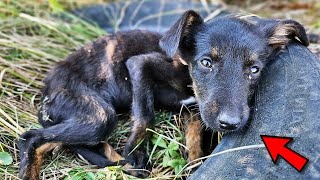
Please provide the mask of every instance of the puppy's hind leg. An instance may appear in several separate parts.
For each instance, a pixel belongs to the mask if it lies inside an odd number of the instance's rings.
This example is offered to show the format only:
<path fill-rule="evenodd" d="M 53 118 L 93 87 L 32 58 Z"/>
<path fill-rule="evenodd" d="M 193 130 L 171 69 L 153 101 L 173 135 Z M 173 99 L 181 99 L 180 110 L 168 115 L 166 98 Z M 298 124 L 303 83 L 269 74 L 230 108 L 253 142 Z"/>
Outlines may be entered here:
<path fill-rule="evenodd" d="M 43 156 L 46 152 L 50 151 L 56 147 L 57 146 L 61 144 L 62 143 L 53 142 L 49 142 L 40 144 L 41 138 L 39 138 L 40 134 L 41 134 L 40 131 L 36 130 L 31 130 L 21 135 L 18 145 L 20 153 L 20 169 L 19 176 L 23 179 L 25 180 L 30 179 L 34 180 L 39 179 L 39 174 L 41 166 L 43 162 Z M 35 150 L 34 145 L 38 146 Z"/>
<path fill-rule="evenodd" d="M 62 144 L 67 145 L 85 145 L 90 146 L 95 145 L 104 140 L 107 134 L 111 131 L 114 124 L 117 118 L 115 111 L 110 107 L 108 108 L 103 108 L 105 111 L 105 113 L 100 113 L 99 116 L 93 112 L 94 113 L 87 116 L 83 116 L 76 118 L 67 120 L 63 123 L 59 124 L 43 129 L 31 130 L 23 134 L 19 142 L 20 156 L 21 154 L 20 172 L 19 174 L 22 179 L 39 179 L 39 173 L 44 153 L 52 149 L 57 145 Z M 90 121 L 83 120 L 83 118 L 89 118 L 90 116 Z"/>

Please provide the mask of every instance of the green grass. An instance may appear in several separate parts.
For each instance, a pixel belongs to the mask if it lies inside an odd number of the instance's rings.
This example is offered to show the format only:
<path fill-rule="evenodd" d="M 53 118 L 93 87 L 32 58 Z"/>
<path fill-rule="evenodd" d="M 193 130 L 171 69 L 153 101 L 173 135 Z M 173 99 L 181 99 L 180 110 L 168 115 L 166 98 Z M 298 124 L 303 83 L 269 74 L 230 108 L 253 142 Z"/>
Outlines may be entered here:
<path fill-rule="evenodd" d="M 71 52 L 100 36 L 106 33 L 97 27 L 87 23 L 63 10 L 78 5 L 71 1 L 62 5 L 53 0 L 47 1 L 0 1 L 0 125 L 0 152 L 8 152 L 14 161 L 7 165 L 0 165 L 0 179 L 18 179 L 19 151 L 16 143 L 20 134 L 32 128 L 41 128 L 37 121 L 37 113 L 41 96 L 40 90 L 43 86 L 42 81 L 49 69 L 53 67 L 54 63 L 60 61 Z M 182 169 L 186 162 L 182 155 L 184 151 L 184 137 L 181 123 L 177 117 L 165 112 L 158 112 L 156 116 L 157 122 L 154 130 L 148 130 L 154 135 L 148 146 L 148 150 L 152 164 L 152 170 L 150 178 L 159 179 L 173 179 Z M 52 155 L 47 155 L 41 171 L 41 178 L 84 179 L 132 179 L 135 178 L 125 174 L 120 166 L 110 167 L 99 169 L 74 155 L 65 148 Z M 127 115 L 122 115 L 123 123 L 119 124 L 116 130 L 107 141 L 120 153 L 130 132 L 130 127 Z M 188 176 L 189 171 L 182 171 L 178 177 Z"/>

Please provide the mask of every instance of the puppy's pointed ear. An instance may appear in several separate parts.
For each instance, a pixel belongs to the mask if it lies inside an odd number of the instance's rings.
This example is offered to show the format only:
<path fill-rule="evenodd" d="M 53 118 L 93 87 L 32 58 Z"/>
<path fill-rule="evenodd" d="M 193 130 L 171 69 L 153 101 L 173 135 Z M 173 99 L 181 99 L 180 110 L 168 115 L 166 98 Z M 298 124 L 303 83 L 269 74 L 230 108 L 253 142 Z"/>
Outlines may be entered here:
<path fill-rule="evenodd" d="M 178 53 L 182 58 L 186 55 L 194 53 L 195 41 L 195 34 L 197 27 L 203 23 L 203 20 L 201 16 L 196 12 L 192 10 L 187 10 L 182 16 L 164 35 L 161 39 L 159 43 L 160 47 L 166 52 L 168 56 L 172 57 Z"/>
<path fill-rule="evenodd" d="M 308 36 L 307 35 L 304 27 L 299 23 L 293 20 L 285 20 L 281 21 L 277 20 L 268 20 L 262 22 L 263 27 L 267 37 L 269 45 L 275 48 L 276 49 L 281 49 L 285 48 L 288 43 L 292 40 L 296 39 L 297 38 L 303 45 L 308 46 L 309 44 Z"/>

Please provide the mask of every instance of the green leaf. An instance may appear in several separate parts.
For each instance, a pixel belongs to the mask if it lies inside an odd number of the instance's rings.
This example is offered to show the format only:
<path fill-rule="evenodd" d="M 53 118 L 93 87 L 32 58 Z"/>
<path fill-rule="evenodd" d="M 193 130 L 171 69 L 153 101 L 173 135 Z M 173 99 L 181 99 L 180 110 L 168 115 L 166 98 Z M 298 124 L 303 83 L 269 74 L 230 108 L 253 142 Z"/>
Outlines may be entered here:
<path fill-rule="evenodd" d="M 169 166 L 168 163 L 170 161 L 170 157 L 168 156 L 164 156 L 163 159 L 162 166 L 164 167 L 168 167 Z"/>
<path fill-rule="evenodd" d="M 159 146 L 163 148 L 167 148 L 166 142 L 163 140 L 161 136 L 154 136 L 154 138 L 151 139 L 153 140 L 151 140 L 154 145 L 154 146 L 149 157 L 148 163 L 149 162 L 151 162 L 151 158 L 152 160 L 154 154 L 157 147 Z M 155 139 L 155 137 L 157 137 L 159 138 Z"/>
<path fill-rule="evenodd" d="M 94 180 L 95 178 L 95 174 L 92 172 L 87 172 L 86 174 L 86 178 L 84 179 L 89 180 Z"/>
<path fill-rule="evenodd" d="M 106 175 L 102 172 L 97 172 L 95 178 L 98 180 L 106 179 Z"/>
<path fill-rule="evenodd" d="M 176 150 L 170 149 L 168 151 L 171 158 L 175 158 L 179 156 L 179 155 Z"/>
<path fill-rule="evenodd" d="M 157 136 L 157 138 L 152 138 L 152 142 L 155 146 L 159 146 L 163 148 L 167 148 L 168 147 L 167 144 L 161 136 Z"/>
<path fill-rule="evenodd" d="M 174 171 L 175 169 L 175 174 L 177 175 L 187 163 L 188 162 L 184 159 L 182 157 L 179 161 L 179 163 L 176 167 L 175 165 Z"/>
<path fill-rule="evenodd" d="M 168 163 L 168 166 L 173 167 L 175 167 L 179 165 L 179 159 L 173 159 L 169 161 L 168 161 L 167 165 Z"/>
<path fill-rule="evenodd" d="M 172 140 L 168 146 L 168 148 L 174 150 L 178 150 L 179 148 L 179 144 L 178 144 L 173 141 Z"/>
<path fill-rule="evenodd" d="M 83 174 L 81 173 L 77 173 L 79 174 L 75 174 L 72 176 L 72 180 L 83 180 Z"/>
<path fill-rule="evenodd" d="M 179 164 L 183 166 L 182 167 L 186 165 L 187 163 L 187 161 L 183 158 L 181 158 Z"/>
<path fill-rule="evenodd" d="M 114 174 L 111 174 L 110 179 L 111 180 L 116 180 L 117 178 L 118 177 Z"/>
<path fill-rule="evenodd" d="M 182 169 L 184 167 L 181 165 L 179 165 L 174 168 L 176 176 Z"/>
<path fill-rule="evenodd" d="M 63 6 L 56 0 L 48 0 L 50 8 L 51 8 L 54 13 L 61 12 L 65 11 L 64 10 Z"/>
<path fill-rule="evenodd" d="M 85 172 L 83 168 L 79 168 L 77 167 L 73 169 L 68 172 L 68 176 L 65 177 L 64 180 L 70 180 L 68 179 L 77 180 L 81 180 L 85 179 L 87 173 Z"/>
<path fill-rule="evenodd" d="M 13 161 L 12 157 L 11 156 L 8 152 L 0 152 L 0 165 L 10 165 Z"/>
<path fill-rule="evenodd" d="M 158 151 L 156 154 L 156 159 L 162 158 L 166 152 L 166 149 L 165 149 Z"/>

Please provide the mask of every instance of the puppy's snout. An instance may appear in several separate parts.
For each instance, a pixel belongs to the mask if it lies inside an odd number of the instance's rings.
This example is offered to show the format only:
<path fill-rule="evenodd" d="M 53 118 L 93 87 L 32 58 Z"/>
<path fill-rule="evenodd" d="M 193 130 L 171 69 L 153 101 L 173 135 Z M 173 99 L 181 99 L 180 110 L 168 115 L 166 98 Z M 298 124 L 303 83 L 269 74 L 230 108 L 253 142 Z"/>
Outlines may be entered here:
<path fill-rule="evenodd" d="M 218 118 L 220 128 L 226 130 L 232 130 L 236 129 L 239 125 L 241 121 L 240 117 L 233 117 L 223 113 L 224 114 L 221 114 Z"/>

